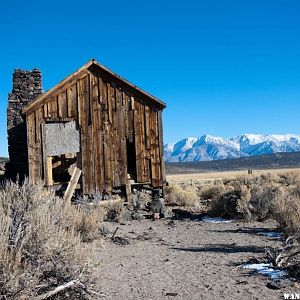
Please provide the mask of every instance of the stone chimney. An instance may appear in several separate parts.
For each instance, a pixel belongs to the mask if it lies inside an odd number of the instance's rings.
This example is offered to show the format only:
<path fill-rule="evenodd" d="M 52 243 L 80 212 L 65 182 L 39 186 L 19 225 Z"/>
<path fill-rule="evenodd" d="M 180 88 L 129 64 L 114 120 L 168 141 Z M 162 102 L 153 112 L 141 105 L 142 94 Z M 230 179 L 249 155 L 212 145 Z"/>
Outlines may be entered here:
<path fill-rule="evenodd" d="M 39 69 L 34 69 L 31 71 L 27 71 L 19 69 L 15 69 L 13 76 L 13 90 L 8 96 L 7 122 L 8 136 L 8 149 L 10 161 L 6 166 L 6 177 L 16 180 L 18 174 L 20 180 L 23 180 L 28 174 L 28 163 L 27 140 L 26 124 L 25 119 L 21 112 L 24 107 L 42 93 L 42 84 L 41 73 Z"/>

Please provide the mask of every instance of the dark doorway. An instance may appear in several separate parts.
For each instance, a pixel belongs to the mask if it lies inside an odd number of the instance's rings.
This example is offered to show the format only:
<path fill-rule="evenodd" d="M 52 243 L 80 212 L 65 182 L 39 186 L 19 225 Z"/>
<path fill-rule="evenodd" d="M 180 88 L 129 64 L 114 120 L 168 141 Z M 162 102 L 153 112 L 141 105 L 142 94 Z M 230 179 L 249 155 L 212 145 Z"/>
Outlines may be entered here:
<path fill-rule="evenodd" d="M 127 173 L 130 175 L 131 179 L 132 179 L 136 181 L 136 155 L 135 144 L 134 139 L 131 143 L 128 139 L 126 139 L 127 153 Z"/>
<path fill-rule="evenodd" d="M 66 183 L 70 181 L 72 173 L 76 165 L 76 163 L 77 159 L 76 154 L 64 154 L 66 155 L 54 156 L 52 159 L 52 170 L 53 182 L 56 183 Z"/>

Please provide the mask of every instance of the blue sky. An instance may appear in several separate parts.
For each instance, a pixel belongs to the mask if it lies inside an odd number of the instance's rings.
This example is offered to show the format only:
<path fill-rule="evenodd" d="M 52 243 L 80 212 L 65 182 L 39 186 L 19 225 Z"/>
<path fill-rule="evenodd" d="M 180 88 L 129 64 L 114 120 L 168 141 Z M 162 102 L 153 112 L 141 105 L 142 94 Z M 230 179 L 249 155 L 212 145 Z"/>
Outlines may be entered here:
<path fill-rule="evenodd" d="M 1 2 L 0 17 L 0 155 L 7 155 L 6 122 L 7 95 L 12 87 L 11 81 L 14 68 L 31 69 L 38 66 L 43 74 L 43 84 L 46 91 L 91 58 L 95 58 L 119 74 L 166 102 L 168 106 L 164 113 L 164 142 L 176 141 L 187 136 L 198 136 L 205 133 L 226 137 L 244 133 L 299 133 L 300 93 L 300 0 L 256 0 L 156 1 L 103 1 L 99 0 L 85 1 L 41 1 L 12 1 Z"/>

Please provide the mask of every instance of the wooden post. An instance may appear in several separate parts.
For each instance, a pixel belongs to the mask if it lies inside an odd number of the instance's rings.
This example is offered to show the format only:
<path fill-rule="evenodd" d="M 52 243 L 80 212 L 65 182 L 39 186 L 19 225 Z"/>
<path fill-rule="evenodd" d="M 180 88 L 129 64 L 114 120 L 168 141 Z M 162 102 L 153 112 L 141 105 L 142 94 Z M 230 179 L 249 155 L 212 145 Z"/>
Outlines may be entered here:
<path fill-rule="evenodd" d="M 132 200 L 131 187 L 130 175 L 128 173 L 127 175 L 125 189 L 126 189 L 125 191 L 126 195 L 126 199 L 129 204 L 132 204 Z"/>
<path fill-rule="evenodd" d="M 67 202 L 71 202 L 71 199 L 77 184 L 79 180 L 80 176 L 82 172 L 79 168 L 76 167 L 73 172 L 71 179 L 69 183 L 66 191 L 64 196 L 64 200 Z"/>
<path fill-rule="evenodd" d="M 46 160 L 46 170 L 45 174 L 46 184 L 48 187 L 53 185 L 53 180 L 52 163 L 52 157 L 47 157 Z"/>

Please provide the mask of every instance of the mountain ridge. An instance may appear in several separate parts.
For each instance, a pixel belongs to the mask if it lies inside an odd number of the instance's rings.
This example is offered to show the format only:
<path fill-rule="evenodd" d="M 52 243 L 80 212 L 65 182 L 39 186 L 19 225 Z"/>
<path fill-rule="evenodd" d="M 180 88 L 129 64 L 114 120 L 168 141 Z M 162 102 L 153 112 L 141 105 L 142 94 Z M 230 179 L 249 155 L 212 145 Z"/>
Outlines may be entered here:
<path fill-rule="evenodd" d="M 188 162 L 207 161 L 225 159 L 229 159 L 253 156 L 283 152 L 296 152 L 300 151 L 300 135 L 294 134 L 274 135 L 268 134 L 242 134 L 228 139 L 205 134 L 199 137 L 188 137 L 179 141 L 176 143 L 169 143 L 164 146 L 164 151 L 165 161 L 170 162 Z"/>

